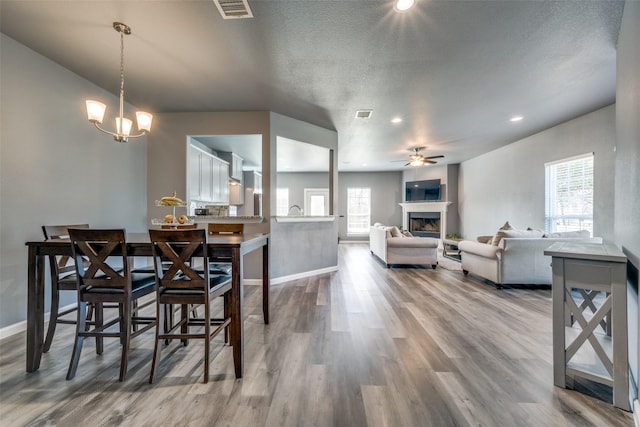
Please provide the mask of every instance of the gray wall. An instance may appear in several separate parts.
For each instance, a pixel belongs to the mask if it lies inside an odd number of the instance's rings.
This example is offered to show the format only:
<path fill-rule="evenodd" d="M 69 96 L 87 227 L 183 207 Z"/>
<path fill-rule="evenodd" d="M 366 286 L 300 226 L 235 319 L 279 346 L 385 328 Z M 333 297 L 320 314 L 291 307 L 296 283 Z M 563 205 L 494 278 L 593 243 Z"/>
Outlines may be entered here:
<path fill-rule="evenodd" d="M 104 127 L 112 130 L 118 105 L 117 98 L 1 33 L 0 88 L 1 95 L 0 142 L 0 328 L 25 320 L 27 302 L 27 252 L 24 242 L 43 239 L 41 226 L 47 224 L 89 223 L 93 227 L 123 227 L 132 232 L 146 231 L 146 184 L 147 142 L 143 138 L 124 144 L 117 143 L 108 135 L 98 132 L 86 119 L 84 100 L 89 97 L 100 99 L 108 104 Z M 63 296 L 62 306 L 75 301 L 75 295 Z M 131 118 L 134 109 L 127 105 L 125 113 Z M 47 292 L 45 311 L 49 312 L 49 296 Z"/>
<path fill-rule="evenodd" d="M 614 241 L 614 191 L 615 157 L 614 147 L 616 143 L 615 124 L 615 106 L 611 105 L 465 162 L 460 165 L 459 184 L 459 210 L 461 217 L 461 235 L 470 240 L 479 235 L 493 234 L 507 220 L 516 228 L 533 228 L 544 229 L 544 217 L 545 201 L 544 197 L 545 175 L 544 163 L 594 151 L 594 172 L 595 176 L 594 191 L 594 235 L 609 241 Z"/>
<path fill-rule="evenodd" d="M 270 273 L 272 278 L 280 278 L 317 270 L 337 268 L 337 222 L 280 223 L 271 217 L 271 230 Z M 272 181 L 276 182 L 277 138 L 282 137 L 334 150 L 333 175 L 333 193 L 334 209 L 339 209 L 337 202 L 337 167 L 338 162 L 337 149 L 338 139 L 336 131 L 323 128 L 274 113 L 270 113 L 270 172 Z M 272 209 L 275 213 L 276 194 L 274 190 L 270 196 Z M 263 178 L 266 173 L 263 168 Z M 265 198 L 270 197 L 265 194 Z"/>
<path fill-rule="evenodd" d="M 295 204 L 304 209 L 304 188 L 329 188 L 329 174 L 326 172 L 291 172 L 289 173 L 278 173 L 276 180 L 276 188 L 289 188 L 289 207 Z"/>
<path fill-rule="evenodd" d="M 371 224 L 378 222 L 389 225 L 396 225 L 400 226 L 402 223 L 402 212 L 399 203 L 403 202 L 402 179 L 402 172 L 341 172 L 339 175 L 339 198 L 341 209 L 337 212 L 340 216 L 337 220 L 339 223 L 339 238 L 342 240 L 368 240 L 368 236 L 364 236 L 360 237 L 347 235 L 347 189 L 351 187 L 354 188 L 371 188 L 372 205 L 371 206 Z"/>
<path fill-rule="evenodd" d="M 617 54 L 616 126 L 617 136 L 615 187 L 615 242 L 623 249 L 631 264 L 628 270 L 629 291 L 630 349 L 631 353 L 630 360 L 633 376 L 636 381 L 636 393 L 639 368 L 638 364 L 640 351 L 638 333 L 638 271 L 640 267 L 640 73 L 640 50 L 637 45 L 640 38 L 640 1 L 626 1 L 618 42 Z"/>
<path fill-rule="evenodd" d="M 149 218 L 161 218 L 167 213 L 166 208 L 155 206 L 155 200 L 175 190 L 179 197 L 186 198 L 187 185 L 186 160 L 188 144 L 187 135 L 262 135 L 263 207 L 263 214 L 267 215 L 269 211 L 269 191 L 270 187 L 269 172 L 269 112 L 197 112 L 195 113 L 171 113 L 157 114 L 154 118 L 154 128 L 149 136 L 147 180 L 147 206 Z M 246 255 L 244 278 L 260 278 L 262 274 L 262 257 L 258 251 Z M 245 232 L 269 232 L 269 221 L 258 224 L 245 224 Z"/>

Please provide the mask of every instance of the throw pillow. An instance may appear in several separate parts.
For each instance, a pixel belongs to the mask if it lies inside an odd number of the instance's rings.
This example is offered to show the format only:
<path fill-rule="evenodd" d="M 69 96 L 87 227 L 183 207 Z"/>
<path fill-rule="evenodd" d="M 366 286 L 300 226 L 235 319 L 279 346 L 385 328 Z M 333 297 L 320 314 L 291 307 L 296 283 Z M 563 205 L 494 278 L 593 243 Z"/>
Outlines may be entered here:
<path fill-rule="evenodd" d="M 389 231 L 392 237 L 404 237 L 404 236 L 397 226 L 391 226 Z"/>
<path fill-rule="evenodd" d="M 498 245 L 504 236 L 504 231 L 507 230 L 513 230 L 514 228 L 510 225 L 508 221 L 498 230 L 498 231 L 494 237 L 493 238 L 491 244 L 494 246 L 498 246 Z"/>
<path fill-rule="evenodd" d="M 542 231 L 536 230 L 504 230 L 502 233 L 504 238 L 542 238 L 543 236 Z"/>

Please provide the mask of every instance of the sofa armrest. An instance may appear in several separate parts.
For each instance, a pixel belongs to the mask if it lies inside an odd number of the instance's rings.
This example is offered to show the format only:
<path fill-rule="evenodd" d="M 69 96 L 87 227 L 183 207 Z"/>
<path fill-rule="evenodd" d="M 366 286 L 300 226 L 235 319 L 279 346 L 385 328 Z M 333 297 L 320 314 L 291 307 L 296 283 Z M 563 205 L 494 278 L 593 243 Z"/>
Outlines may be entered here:
<path fill-rule="evenodd" d="M 497 246 L 471 241 L 466 240 L 459 242 L 458 247 L 463 253 L 467 252 L 479 256 L 486 258 L 493 259 L 498 259 L 500 252 L 501 254 L 502 249 Z"/>

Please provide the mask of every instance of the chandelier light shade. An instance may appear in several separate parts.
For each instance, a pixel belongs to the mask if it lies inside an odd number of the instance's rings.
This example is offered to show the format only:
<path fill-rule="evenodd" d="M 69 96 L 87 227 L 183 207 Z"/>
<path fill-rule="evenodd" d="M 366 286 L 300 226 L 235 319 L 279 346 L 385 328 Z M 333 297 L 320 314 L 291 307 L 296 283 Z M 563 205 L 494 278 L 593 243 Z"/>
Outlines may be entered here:
<path fill-rule="evenodd" d="M 86 100 L 87 119 L 99 130 L 105 133 L 112 135 L 117 142 L 127 142 L 129 138 L 135 138 L 143 136 L 150 131 L 153 117 L 152 114 L 142 111 L 136 112 L 136 118 L 139 134 L 131 135 L 132 121 L 123 115 L 124 103 L 124 35 L 132 34 L 129 26 L 119 22 L 114 22 L 113 27 L 120 35 L 121 40 L 120 71 L 119 113 L 119 116 L 115 118 L 116 132 L 111 132 L 100 127 L 103 121 L 106 109 L 106 104 L 95 100 Z"/>

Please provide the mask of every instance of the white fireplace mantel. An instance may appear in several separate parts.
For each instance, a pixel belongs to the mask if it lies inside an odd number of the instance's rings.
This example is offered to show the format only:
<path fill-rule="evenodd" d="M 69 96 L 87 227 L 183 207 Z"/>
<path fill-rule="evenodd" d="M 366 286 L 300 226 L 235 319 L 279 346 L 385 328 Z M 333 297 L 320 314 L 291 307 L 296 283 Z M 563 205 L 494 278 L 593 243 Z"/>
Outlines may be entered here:
<path fill-rule="evenodd" d="M 441 242 L 446 236 L 446 214 L 448 207 L 453 202 L 413 202 L 409 203 L 402 203 L 398 204 L 402 207 L 403 213 L 403 229 L 408 229 L 408 217 L 410 212 L 437 212 L 441 213 L 441 221 L 440 238 Z"/>

